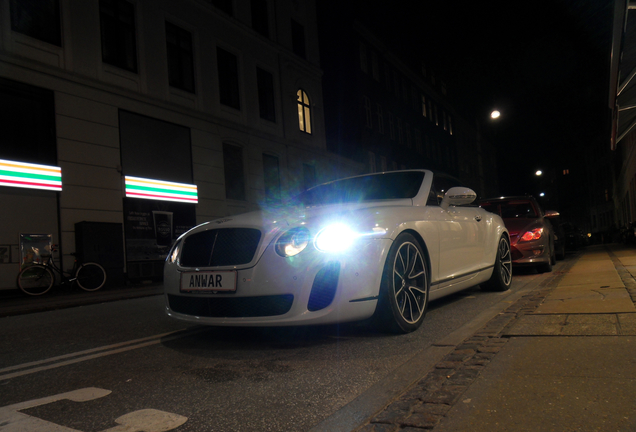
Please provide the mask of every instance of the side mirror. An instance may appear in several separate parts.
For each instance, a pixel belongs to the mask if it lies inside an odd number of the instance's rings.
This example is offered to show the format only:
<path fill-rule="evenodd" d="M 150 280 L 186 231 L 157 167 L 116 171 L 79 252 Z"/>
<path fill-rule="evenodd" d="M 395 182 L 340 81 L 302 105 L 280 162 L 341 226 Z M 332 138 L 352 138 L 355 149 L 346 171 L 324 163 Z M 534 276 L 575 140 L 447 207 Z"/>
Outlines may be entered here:
<path fill-rule="evenodd" d="M 476 193 L 472 189 L 464 187 L 453 187 L 446 192 L 442 201 L 440 205 L 446 211 L 450 205 L 456 206 L 459 205 L 466 205 L 472 203 L 476 198 Z"/>
<path fill-rule="evenodd" d="M 544 214 L 544 217 L 548 218 L 552 218 L 560 216 L 559 212 L 552 210 L 546 210 Z"/>

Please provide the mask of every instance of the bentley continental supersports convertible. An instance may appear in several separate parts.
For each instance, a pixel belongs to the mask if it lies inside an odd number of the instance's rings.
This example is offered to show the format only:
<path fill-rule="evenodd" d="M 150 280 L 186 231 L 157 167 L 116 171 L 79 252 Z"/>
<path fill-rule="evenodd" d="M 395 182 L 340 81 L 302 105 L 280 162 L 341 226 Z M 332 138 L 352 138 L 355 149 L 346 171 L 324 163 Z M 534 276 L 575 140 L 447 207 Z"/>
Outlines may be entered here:
<path fill-rule="evenodd" d="M 398 333 L 416 330 L 423 321 L 429 301 L 480 284 L 493 290 L 504 291 L 511 285 L 512 273 L 509 236 L 501 217 L 472 204 L 476 197 L 475 191 L 459 184 L 454 178 L 424 170 L 407 170 L 350 177 L 315 186 L 279 208 L 232 216 L 204 223 L 183 234 L 174 244 L 166 261 L 164 273 L 166 308 L 168 315 L 185 321 L 218 326 L 275 326 L 321 324 L 366 320 L 371 318 L 385 328 Z"/>

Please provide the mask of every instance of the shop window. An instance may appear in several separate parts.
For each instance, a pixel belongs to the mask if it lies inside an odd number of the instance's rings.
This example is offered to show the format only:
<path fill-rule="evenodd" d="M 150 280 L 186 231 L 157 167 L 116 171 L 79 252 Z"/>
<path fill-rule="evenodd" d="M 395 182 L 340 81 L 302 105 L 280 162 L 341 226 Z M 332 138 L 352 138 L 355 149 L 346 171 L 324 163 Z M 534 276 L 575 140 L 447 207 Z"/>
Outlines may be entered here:
<path fill-rule="evenodd" d="M 193 93 L 195 92 L 194 69 L 194 59 L 193 52 L 192 37 L 189 32 L 170 23 L 166 22 L 166 31 L 167 53 L 169 84 L 170 86 L 184 90 Z"/>
<path fill-rule="evenodd" d="M 60 9 L 58 0 L 10 0 L 10 11 L 11 29 L 14 31 L 56 46 L 61 46 L 61 36 Z"/>
<path fill-rule="evenodd" d="M 137 69 L 136 38 L 134 5 L 125 0 L 100 0 L 100 16 L 101 36 L 102 58 L 103 62 L 136 73 Z"/>

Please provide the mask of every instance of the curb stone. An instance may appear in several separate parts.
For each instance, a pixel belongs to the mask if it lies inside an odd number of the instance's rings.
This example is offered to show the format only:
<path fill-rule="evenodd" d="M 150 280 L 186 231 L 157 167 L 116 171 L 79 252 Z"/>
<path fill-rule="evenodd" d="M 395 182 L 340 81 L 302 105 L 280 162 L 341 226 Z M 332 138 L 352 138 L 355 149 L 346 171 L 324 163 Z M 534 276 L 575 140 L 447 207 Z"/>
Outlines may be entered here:
<path fill-rule="evenodd" d="M 565 270 L 556 272 L 540 284 L 538 288 L 522 297 L 490 321 L 481 329 L 455 347 L 455 349 L 436 364 L 434 369 L 409 388 L 399 397 L 374 416 L 369 419 L 367 423 L 354 431 L 359 432 L 418 432 L 434 429 L 492 359 L 508 341 L 503 335 L 508 327 L 512 325 L 516 319 L 535 310 L 555 287 L 557 283 L 579 258 L 568 264 Z M 636 296 L 636 282 L 634 282 L 634 293 Z"/>

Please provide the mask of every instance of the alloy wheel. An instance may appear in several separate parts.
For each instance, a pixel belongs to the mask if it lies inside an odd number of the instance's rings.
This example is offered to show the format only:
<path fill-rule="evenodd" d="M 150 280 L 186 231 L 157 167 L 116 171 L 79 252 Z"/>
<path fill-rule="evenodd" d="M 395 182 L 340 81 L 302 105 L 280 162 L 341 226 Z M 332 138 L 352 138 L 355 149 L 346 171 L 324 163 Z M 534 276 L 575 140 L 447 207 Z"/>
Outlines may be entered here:
<path fill-rule="evenodd" d="M 404 321 L 410 324 L 414 324 L 421 318 L 425 311 L 428 296 L 426 268 L 423 258 L 416 245 L 410 242 L 406 242 L 399 246 L 393 265 L 393 293 L 398 310 Z"/>

